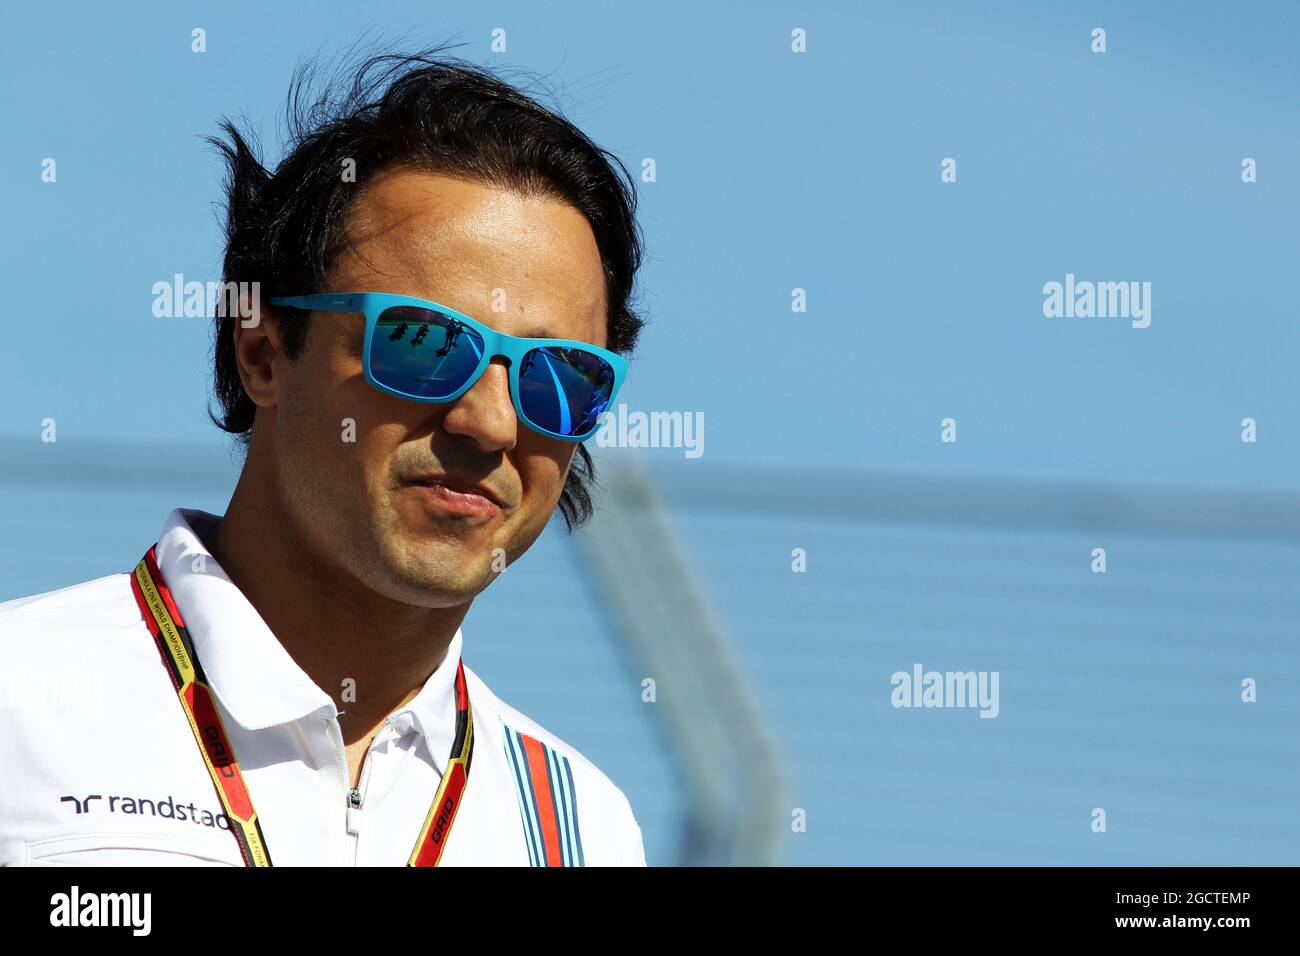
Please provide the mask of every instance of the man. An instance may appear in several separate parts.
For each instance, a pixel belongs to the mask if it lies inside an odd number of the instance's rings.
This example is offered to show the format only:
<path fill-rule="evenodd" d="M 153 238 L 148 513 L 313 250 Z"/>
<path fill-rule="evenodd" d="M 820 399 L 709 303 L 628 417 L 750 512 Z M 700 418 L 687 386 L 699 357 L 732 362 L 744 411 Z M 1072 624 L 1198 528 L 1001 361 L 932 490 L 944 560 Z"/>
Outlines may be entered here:
<path fill-rule="evenodd" d="M 0 710 L 0 775 L 8 790 L 0 818 L 0 863 L 303 865 L 645 865 L 640 831 L 624 793 L 573 748 L 501 701 L 462 662 L 462 622 L 474 598 L 537 539 L 558 507 L 571 530 L 590 515 L 591 461 L 581 443 L 616 393 L 641 326 L 628 304 L 641 253 L 630 176 L 572 125 L 481 70 L 425 55 L 367 60 L 347 94 L 300 112 L 302 73 L 290 97 L 291 149 L 273 174 L 262 167 L 232 123 L 223 123 L 230 177 L 224 281 L 255 289 L 256 321 L 228 312 L 218 319 L 214 361 L 219 425 L 247 445 L 246 462 L 224 518 L 185 508 L 171 511 L 154 546 L 123 558 L 126 572 L 0 605 L 0 658 L 11 671 L 75 691 L 62 707 L 34 704 Z M 536 641 L 565 623 L 538 619 Z"/>

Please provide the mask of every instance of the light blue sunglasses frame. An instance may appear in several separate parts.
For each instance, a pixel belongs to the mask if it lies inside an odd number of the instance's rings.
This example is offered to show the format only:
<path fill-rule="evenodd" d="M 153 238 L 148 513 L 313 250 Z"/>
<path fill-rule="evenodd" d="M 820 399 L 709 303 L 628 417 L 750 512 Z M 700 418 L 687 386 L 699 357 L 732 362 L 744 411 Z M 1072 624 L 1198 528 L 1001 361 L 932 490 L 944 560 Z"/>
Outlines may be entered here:
<path fill-rule="evenodd" d="M 392 293 L 357 292 L 353 293 L 326 293 L 269 298 L 270 304 L 312 311 L 364 314 L 366 322 L 362 354 L 365 379 L 371 386 L 381 391 L 410 401 L 443 404 L 455 401 L 475 384 L 495 357 L 502 356 L 510 361 L 508 377 L 511 399 L 519 420 L 536 432 L 565 441 L 584 441 L 599 428 L 598 421 L 582 434 L 568 435 L 553 431 L 534 423 L 523 410 L 519 389 L 519 369 L 524 356 L 535 348 L 556 347 L 581 350 L 595 355 L 607 362 L 614 372 L 614 381 L 606 407 L 611 406 L 627 374 L 628 362 L 615 353 L 586 342 L 554 338 L 529 338 L 512 336 L 493 329 L 462 313 L 433 301 Z M 399 306 L 414 307 L 441 313 L 471 329 L 481 337 L 484 347 L 477 366 L 463 386 L 447 396 L 435 398 L 407 394 L 376 380 L 371 369 L 371 346 L 380 315 L 388 309 Z M 567 402 L 561 397 L 559 405 L 565 417 L 568 413 Z M 561 385 L 552 368 L 552 377 L 562 397 Z M 477 347 L 472 338 L 467 340 Z"/>

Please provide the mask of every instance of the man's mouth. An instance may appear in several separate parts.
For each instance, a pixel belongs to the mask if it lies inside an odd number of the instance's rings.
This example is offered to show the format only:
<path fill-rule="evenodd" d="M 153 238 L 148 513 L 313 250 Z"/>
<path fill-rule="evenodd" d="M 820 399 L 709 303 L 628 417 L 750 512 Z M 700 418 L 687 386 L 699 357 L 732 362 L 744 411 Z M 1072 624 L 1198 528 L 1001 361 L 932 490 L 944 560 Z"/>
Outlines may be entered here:
<path fill-rule="evenodd" d="M 499 504 L 494 493 L 485 487 L 436 477 L 423 477 L 414 480 L 410 485 L 418 489 L 425 501 L 445 512 L 462 516 L 490 518 L 498 514 Z"/>

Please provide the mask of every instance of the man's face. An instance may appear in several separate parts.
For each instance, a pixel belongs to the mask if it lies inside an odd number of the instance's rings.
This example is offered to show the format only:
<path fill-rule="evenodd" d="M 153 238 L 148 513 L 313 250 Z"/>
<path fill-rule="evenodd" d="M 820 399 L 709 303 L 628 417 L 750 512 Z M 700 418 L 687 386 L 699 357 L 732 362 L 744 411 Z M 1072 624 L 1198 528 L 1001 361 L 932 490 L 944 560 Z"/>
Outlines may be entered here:
<path fill-rule="evenodd" d="M 275 405 L 259 409 L 258 429 L 268 420 L 276 497 L 313 558 L 339 568 L 377 592 L 404 603 L 434 607 L 463 605 L 486 587 L 500 569 L 532 546 L 556 508 L 577 445 L 540 435 L 518 422 L 509 393 L 506 359 L 497 358 L 464 396 L 447 404 L 414 403 L 374 390 L 364 380 L 362 360 L 364 318 L 361 314 L 314 313 L 304 352 L 291 363 L 278 350 L 274 357 Z M 570 338 L 606 346 L 606 303 L 602 264 L 589 223 L 571 206 L 425 172 L 398 168 L 375 177 L 354 206 L 349 223 L 353 245 L 338 258 L 328 289 L 295 291 L 368 291 L 407 294 L 444 304 L 508 335 Z M 487 487 L 501 503 L 490 514 L 464 515 L 439 504 L 435 494 L 411 481 L 418 476 L 449 474 Z"/>

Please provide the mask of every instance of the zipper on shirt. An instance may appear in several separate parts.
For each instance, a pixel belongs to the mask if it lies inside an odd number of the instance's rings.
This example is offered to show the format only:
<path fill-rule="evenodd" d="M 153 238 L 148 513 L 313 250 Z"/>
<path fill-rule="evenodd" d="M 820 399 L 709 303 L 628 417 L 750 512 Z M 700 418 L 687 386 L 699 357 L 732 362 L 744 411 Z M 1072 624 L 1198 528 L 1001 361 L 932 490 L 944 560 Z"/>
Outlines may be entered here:
<path fill-rule="evenodd" d="M 361 814 L 362 792 L 357 788 L 352 788 L 347 792 L 346 828 L 350 838 L 352 853 L 352 864 L 355 868 L 357 862 L 359 842 L 359 834 L 361 822 Z"/>
<path fill-rule="evenodd" d="M 358 854 L 359 837 L 363 816 L 363 801 L 370 768 L 370 752 L 368 747 L 362 763 L 361 774 L 358 787 L 349 789 L 346 795 L 346 828 L 351 842 L 352 856 L 352 863 L 355 867 Z"/>
<path fill-rule="evenodd" d="M 376 741 L 389 727 L 391 720 L 386 720 L 385 725 L 372 739 L 363 758 L 358 787 L 349 789 L 346 794 L 346 828 L 352 843 L 353 866 L 356 866 L 360 830 L 363 819 L 363 804 L 368 785 L 371 763 L 371 753 Z"/>

